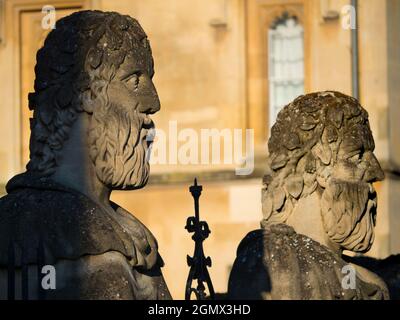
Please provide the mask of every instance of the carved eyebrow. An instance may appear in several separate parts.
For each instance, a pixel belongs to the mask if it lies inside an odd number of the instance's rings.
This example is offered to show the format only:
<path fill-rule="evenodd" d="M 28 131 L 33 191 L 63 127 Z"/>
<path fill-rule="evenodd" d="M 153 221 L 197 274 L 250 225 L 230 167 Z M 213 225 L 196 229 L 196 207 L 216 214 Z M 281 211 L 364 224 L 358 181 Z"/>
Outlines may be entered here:
<path fill-rule="evenodd" d="M 124 75 L 124 73 L 121 77 L 121 80 L 128 80 L 134 76 L 135 75 L 140 76 L 141 73 L 143 73 L 139 70 L 134 70 L 136 71 L 128 72 Z"/>
<path fill-rule="evenodd" d="M 347 153 L 346 159 L 349 159 L 357 155 L 360 155 L 361 154 L 361 150 L 357 150 L 357 151 L 352 152 L 348 154 Z"/>
<path fill-rule="evenodd" d="M 351 150 L 351 151 L 348 152 L 346 157 L 349 158 L 350 158 L 358 154 L 361 154 L 365 152 L 366 151 L 367 151 L 363 145 L 361 146 L 356 148 Z"/>
<path fill-rule="evenodd" d="M 339 153 L 340 153 L 342 157 L 346 158 L 346 159 L 351 157 L 359 153 L 363 150 L 363 146 L 361 144 L 347 143 L 346 144 L 342 144 L 340 148 L 339 149 Z"/>

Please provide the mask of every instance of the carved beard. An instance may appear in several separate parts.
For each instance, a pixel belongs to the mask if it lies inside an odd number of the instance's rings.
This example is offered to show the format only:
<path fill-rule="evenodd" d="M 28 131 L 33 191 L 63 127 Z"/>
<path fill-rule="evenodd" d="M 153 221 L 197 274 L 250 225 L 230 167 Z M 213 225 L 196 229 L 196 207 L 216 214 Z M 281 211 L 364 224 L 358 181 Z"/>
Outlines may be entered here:
<path fill-rule="evenodd" d="M 93 113 L 89 131 L 90 156 L 95 167 L 96 173 L 101 182 L 113 189 L 120 190 L 129 190 L 141 188 L 147 183 L 149 175 L 149 164 L 146 158 L 146 153 L 148 148 L 146 138 L 148 130 L 143 128 L 143 118 L 138 114 L 134 108 L 127 110 L 112 104 L 110 104 L 101 111 L 97 110 Z"/>
<path fill-rule="evenodd" d="M 360 182 L 350 182 L 331 179 L 328 183 L 322 195 L 322 207 L 321 211 L 323 224 L 324 228 L 330 239 L 336 243 L 340 244 L 342 248 L 356 252 L 365 252 L 369 250 L 374 240 L 374 231 L 376 212 L 376 193 L 370 183 Z"/>

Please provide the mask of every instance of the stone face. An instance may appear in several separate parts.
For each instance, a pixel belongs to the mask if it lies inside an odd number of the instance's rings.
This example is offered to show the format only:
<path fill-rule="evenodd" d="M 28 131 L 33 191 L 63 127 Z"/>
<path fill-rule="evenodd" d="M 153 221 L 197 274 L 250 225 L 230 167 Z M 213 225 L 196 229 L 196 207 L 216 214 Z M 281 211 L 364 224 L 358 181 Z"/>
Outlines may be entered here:
<path fill-rule="evenodd" d="M 0 298 L 7 298 L 7 268 L 11 262 L 9 244 L 14 247 L 16 281 L 21 281 L 21 269 L 28 265 L 29 299 L 37 299 L 37 277 L 34 270 L 39 264 L 38 247 L 42 248 L 44 263 L 55 267 L 57 278 L 57 288 L 45 292 L 46 299 L 171 299 L 161 271 L 163 265 L 156 240 L 149 230 L 131 214 L 110 200 L 112 190 L 131 190 L 141 188 L 147 183 L 149 173 L 147 132 L 155 127 L 149 115 L 160 110 L 159 100 L 152 79 L 154 72 L 151 50 L 146 35 L 136 20 L 113 12 L 81 11 L 59 20 L 37 55 L 35 91 L 29 95 L 30 108 L 34 111 L 31 123 L 30 159 L 26 172 L 11 179 L 7 186 L 8 195 L 0 199 Z M 21 298 L 21 292 L 16 291 L 16 298 Z"/>
<path fill-rule="evenodd" d="M 228 294 L 233 298 L 245 298 L 249 295 L 254 298 L 277 299 L 377 299 L 388 298 L 388 292 L 385 284 L 378 276 L 359 266 L 351 265 L 356 270 L 357 288 L 344 290 L 341 284 L 344 276 L 341 272 L 346 263 L 341 257 L 343 249 L 358 252 L 367 252 L 373 243 L 376 218 L 376 194 L 372 183 L 383 179 L 383 173 L 373 152 L 374 143 L 368 120 L 368 114 L 355 99 L 338 92 L 328 91 L 302 95 L 282 109 L 272 130 L 268 146 L 269 150 L 268 169 L 263 181 L 262 201 L 264 218 L 261 222 L 262 229 L 249 234 L 242 242 L 231 274 Z M 255 286 L 246 287 L 246 294 L 240 287 L 244 278 Z"/>

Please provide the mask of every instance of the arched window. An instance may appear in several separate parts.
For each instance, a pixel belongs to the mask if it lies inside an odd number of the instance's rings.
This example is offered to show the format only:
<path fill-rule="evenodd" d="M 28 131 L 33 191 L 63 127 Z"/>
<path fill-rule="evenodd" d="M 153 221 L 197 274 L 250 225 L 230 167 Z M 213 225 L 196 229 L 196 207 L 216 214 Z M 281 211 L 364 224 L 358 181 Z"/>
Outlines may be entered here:
<path fill-rule="evenodd" d="M 272 127 L 281 108 L 298 96 L 304 93 L 304 51 L 303 28 L 295 16 L 290 16 L 286 11 L 282 16 L 276 19 L 270 27 L 268 31 L 268 68 L 269 90 L 269 119 L 270 127 Z"/>

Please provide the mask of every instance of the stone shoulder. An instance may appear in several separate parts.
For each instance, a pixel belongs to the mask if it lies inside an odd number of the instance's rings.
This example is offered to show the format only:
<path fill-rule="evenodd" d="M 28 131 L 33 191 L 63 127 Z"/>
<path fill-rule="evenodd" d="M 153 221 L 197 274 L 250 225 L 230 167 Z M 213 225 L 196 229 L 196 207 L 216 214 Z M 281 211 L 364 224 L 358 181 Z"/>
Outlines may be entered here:
<path fill-rule="evenodd" d="M 356 273 L 356 289 L 346 289 L 342 287 L 343 274 L 342 270 L 347 263 L 341 257 L 317 242 L 304 235 L 297 234 L 293 228 L 284 224 L 275 224 L 251 232 L 243 239 L 238 248 L 236 259 L 234 263 L 229 281 L 229 296 L 234 299 L 248 297 L 255 299 L 355 299 L 386 299 L 385 289 L 375 283 L 371 283 L 360 274 Z"/>
<path fill-rule="evenodd" d="M 8 247 L 11 242 L 15 244 L 16 263 L 20 264 L 23 249 L 28 263 L 35 263 L 37 259 L 37 249 L 40 243 L 44 244 L 46 259 L 50 262 L 60 259 L 76 259 L 82 256 L 101 254 L 108 251 L 120 252 L 129 260 L 132 266 L 140 266 L 146 269 L 151 268 L 162 259 L 158 256 L 157 242 L 153 236 L 142 223 L 121 208 L 117 210 L 115 215 L 111 215 L 98 206 L 85 196 L 79 193 L 51 189 L 47 190 L 31 188 L 19 188 L 0 199 L 0 265 L 6 265 L 8 261 Z"/>

